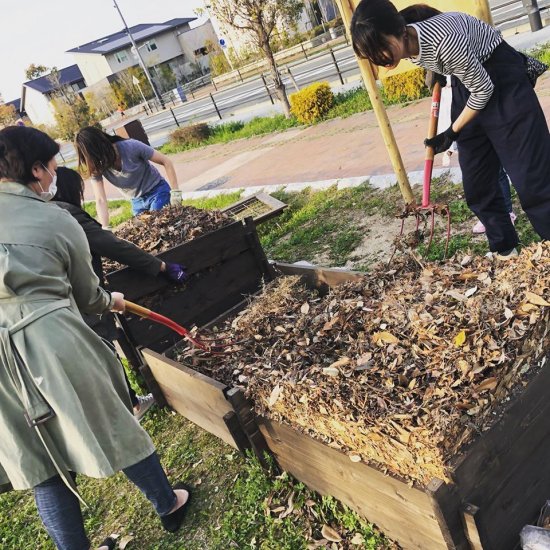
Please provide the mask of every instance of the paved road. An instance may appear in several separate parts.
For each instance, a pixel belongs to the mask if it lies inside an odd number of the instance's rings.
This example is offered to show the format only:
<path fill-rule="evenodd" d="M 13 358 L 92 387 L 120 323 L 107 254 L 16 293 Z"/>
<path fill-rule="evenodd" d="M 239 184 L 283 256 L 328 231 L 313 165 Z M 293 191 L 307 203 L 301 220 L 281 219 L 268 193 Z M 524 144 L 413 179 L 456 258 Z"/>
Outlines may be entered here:
<path fill-rule="evenodd" d="M 244 82 L 213 93 L 214 103 L 209 96 L 187 102 L 169 110 L 140 118 L 145 130 L 149 136 L 152 147 L 158 147 L 167 141 L 170 132 L 177 128 L 176 119 L 181 125 L 192 122 L 207 122 L 212 123 L 238 120 L 246 121 L 255 116 L 263 116 L 279 110 L 273 89 L 267 78 L 270 95 L 260 76 L 244 80 Z M 338 89 L 341 85 L 336 67 L 336 63 L 346 83 L 359 75 L 359 69 L 351 47 L 345 46 L 334 50 L 335 65 L 330 52 L 320 54 L 307 60 L 281 66 L 284 82 L 289 94 L 296 90 L 294 81 L 300 89 L 317 81 L 329 81 Z M 75 151 L 71 144 L 64 144 L 61 151 L 62 159 L 68 164 L 74 164 L 76 160 Z M 283 69 L 290 67 L 292 77 Z M 220 121 L 214 102 L 222 116 Z M 270 97 L 274 97 L 275 107 L 271 101 Z"/>
<path fill-rule="evenodd" d="M 246 80 L 242 83 L 220 91 L 213 94 L 214 101 L 209 97 L 198 99 L 181 105 L 172 109 L 173 114 L 169 111 L 153 115 L 141 121 L 148 134 L 156 134 L 160 131 L 168 132 L 177 127 L 174 116 L 180 124 L 195 121 L 202 121 L 214 119 L 219 119 L 216 110 L 216 105 L 224 121 L 235 112 L 254 105 L 265 104 L 267 110 L 271 104 L 270 95 L 274 98 L 273 89 L 267 78 L 270 96 L 260 76 Z M 283 80 L 289 92 L 295 91 L 294 81 L 300 89 L 312 83 L 325 80 L 339 83 L 338 71 L 330 53 L 325 53 L 309 60 L 289 65 L 294 80 L 283 70 Z M 336 62 L 345 80 L 360 73 L 351 47 L 346 46 L 334 51 Z"/>

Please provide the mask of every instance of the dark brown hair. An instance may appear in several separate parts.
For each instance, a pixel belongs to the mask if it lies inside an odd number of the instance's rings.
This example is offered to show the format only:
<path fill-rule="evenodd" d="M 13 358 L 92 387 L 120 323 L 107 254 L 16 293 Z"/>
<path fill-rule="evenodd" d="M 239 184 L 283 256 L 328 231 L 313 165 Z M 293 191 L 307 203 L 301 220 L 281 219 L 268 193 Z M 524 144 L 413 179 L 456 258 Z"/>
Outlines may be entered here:
<path fill-rule="evenodd" d="M 122 137 L 110 135 L 95 127 L 90 126 L 84 128 L 77 133 L 75 140 L 75 146 L 78 156 L 79 169 L 83 168 L 91 175 L 101 175 L 107 170 L 114 167 L 117 156 L 113 143 L 124 141 Z"/>
<path fill-rule="evenodd" d="M 432 7 L 425 4 L 415 4 L 405 8 L 399 12 L 404 19 L 407 24 L 415 23 L 423 21 L 430 18 L 441 14 L 442 12 Z"/>
<path fill-rule="evenodd" d="M 45 165 L 53 159 L 59 151 L 59 145 L 45 133 L 34 128 L 21 126 L 8 126 L 0 131 L 0 178 L 8 179 L 25 185 L 35 182 L 36 178 L 32 173 L 32 168 L 37 164 Z"/>
<path fill-rule="evenodd" d="M 374 64 L 380 66 L 392 65 L 395 61 L 389 53 L 389 46 L 388 37 L 402 37 L 405 31 L 406 21 L 389 0 L 362 0 L 358 5 L 353 15 L 350 28 L 354 51 L 358 56 L 369 60 Z"/>
<path fill-rule="evenodd" d="M 77 171 L 64 167 L 57 167 L 57 191 L 52 201 L 65 202 L 76 206 L 81 207 L 84 199 L 84 181 Z"/>

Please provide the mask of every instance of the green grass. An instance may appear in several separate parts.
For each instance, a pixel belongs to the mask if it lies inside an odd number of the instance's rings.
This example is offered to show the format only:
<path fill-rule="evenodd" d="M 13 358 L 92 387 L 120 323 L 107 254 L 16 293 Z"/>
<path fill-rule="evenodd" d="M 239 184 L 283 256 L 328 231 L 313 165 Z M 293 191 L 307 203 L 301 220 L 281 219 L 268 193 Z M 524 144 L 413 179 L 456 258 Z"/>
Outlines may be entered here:
<path fill-rule="evenodd" d="M 210 198 L 190 199 L 182 201 L 183 205 L 209 210 L 217 210 L 222 209 L 238 201 L 242 194 L 242 189 L 231 193 L 223 194 Z M 132 210 L 130 201 L 122 200 L 114 200 L 108 202 L 108 207 L 110 215 L 110 226 L 115 227 L 132 218 Z M 91 216 L 97 218 L 96 202 L 88 202 L 84 204 L 84 210 Z"/>
<path fill-rule="evenodd" d="M 227 194 L 221 194 L 210 198 L 192 199 L 184 200 L 182 204 L 202 209 L 211 210 L 217 210 L 222 209 L 236 202 L 241 198 L 242 190 L 240 190 Z"/>
<path fill-rule="evenodd" d="M 179 145 L 170 141 L 162 146 L 160 150 L 167 155 L 219 143 L 226 143 L 230 141 L 281 131 L 300 125 L 294 117 L 285 118 L 282 114 L 268 117 L 257 117 L 246 123 L 236 121 L 223 123 L 211 126 L 211 136 L 202 142 Z M 325 116 L 316 123 L 339 117 L 346 117 L 372 109 L 372 105 L 367 92 L 364 88 L 358 87 L 351 90 L 344 92 L 335 95 L 334 105 Z M 382 92 L 382 98 L 385 104 L 389 105 L 399 103 L 395 101 L 388 101 Z"/>
<path fill-rule="evenodd" d="M 372 109 L 372 105 L 370 99 L 366 90 L 360 86 L 349 91 L 340 93 L 335 95 L 335 101 L 333 106 L 324 118 L 324 120 L 340 117 L 345 118 L 357 113 L 363 112 Z"/>
<path fill-rule="evenodd" d="M 226 143 L 230 141 L 266 134 L 291 128 L 299 125 L 294 117 L 286 119 L 282 114 L 269 117 L 257 117 L 246 123 L 238 122 L 231 122 L 214 125 L 211 126 L 211 136 L 207 139 L 199 143 L 192 143 L 185 145 L 178 145 L 169 141 L 159 149 L 166 154 L 172 154 L 184 151 L 218 143 Z"/>
<path fill-rule="evenodd" d="M 539 45 L 535 48 L 526 53 L 531 56 L 548 65 L 550 65 L 550 42 L 545 44 Z"/>
<path fill-rule="evenodd" d="M 385 547 L 384 539 L 354 513 L 334 500 L 320 497 L 286 474 L 280 475 L 262 470 L 256 459 L 246 459 L 216 438 L 177 415 L 152 409 L 142 424 L 152 437 L 170 479 L 176 481 L 186 481 L 194 487 L 192 507 L 181 531 L 175 535 L 164 532 L 150 505 L 137 489 L 120 473 L 102 481 L 79 477 L 79 485 L 82 496 L 90 506 L 83 514 L 86 528 L 94 547 L 111 532 L 135 537 L 127 549 L 168 550 L 225 550 L 230 548 L 276 550 L 305 550 L 311 538 L 320 539 L 320 529 L 323 523 L 329 524 L 344 536 L 363 535 L 366 544 L 357 547 L 371 550 Z M 38 518 L 30 491 L 0 494 L 0 547 L 4 550 L 34 549 L 53 550 L 54 546 L 48 538 Z M 287 505 L 291 493 L 294 497 L 293 513 L 283 520 L 270 511 L 281 505 Z"/>
<path fill-rule="evenodd" d="M 335 186 L 323 191 L 314 191 L 307 189 L 299 193 L 278 192 L 272 195 L 289 205 L 280 217 L 259 226 L 258 230 L 263 247 L 270 258 L 281 261 L 292 262 L 299 260 L 311 261 L 317 256 L 321 255 L 325 265 L 344 266 L 352 257 L 354 251 L 363 239 L 366 230 L 357 223 L 368 216 L 392 218 L 399 212 L 402 200 L 396 187 L 382 192 L 372 188 L 367 182 L 357 187 L 338 191 Z"/>

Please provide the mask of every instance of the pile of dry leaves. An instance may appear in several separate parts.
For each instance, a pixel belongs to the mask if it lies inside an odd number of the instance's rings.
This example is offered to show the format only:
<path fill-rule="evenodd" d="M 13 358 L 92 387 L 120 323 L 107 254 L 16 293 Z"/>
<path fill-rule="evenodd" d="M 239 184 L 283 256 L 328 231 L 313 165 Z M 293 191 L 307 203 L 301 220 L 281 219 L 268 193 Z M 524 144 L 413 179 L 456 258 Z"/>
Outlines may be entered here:
<path fill-rule="evenodd" d="M 279 277 L 236 318 L 221 329 L 223 335 L 243 343 L 236 346 L 229 361 L 196 362 L 196 368 L 227 384 L 244 386 L 258 412 L 291 425 L 348 453 L 352 461 L 371 461 L 396 474 L 427 484 L 433 477 L 449 480 L 449 464 L 462 448 L 494 422 L 502 405 L 544 364 L 550 345 L 550 242 L 525 248 L 519 258 L 504 262 L 483 258 L 464 258 L 461 263 L 422 265 L 410 255 L 397 260 L 391 270 L 382 269 L 334 288 L 325 297 L 306 289 L 296 277 Z M 186 363 L 194 358 L 183 350 L 178 358 Z"/>
<path fill-rule="evenodd" d="M 117 227 L 114 231 L 117 237 L 127 240 L 144 250 L 153 254 L 157 254 L 175 246 L 185 243 L 203 235 L 232 223 L 233 219 L 222 212 L 195 208 L 190 206 L 183 206 L 179 207 L 167 207 L 160 210 L 147 212 L 133 218 Z M 104 265 L 105 272 L 109 273 L 124 266 L 117 263 L 105 260 Z"/>

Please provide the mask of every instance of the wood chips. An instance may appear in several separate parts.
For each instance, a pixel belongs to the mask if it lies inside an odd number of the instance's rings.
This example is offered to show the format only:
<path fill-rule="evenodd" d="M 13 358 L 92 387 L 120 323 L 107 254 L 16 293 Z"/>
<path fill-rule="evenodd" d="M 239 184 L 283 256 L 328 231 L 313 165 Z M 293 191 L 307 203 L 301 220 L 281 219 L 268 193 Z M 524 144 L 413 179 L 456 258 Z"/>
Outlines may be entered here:
<path fill-rule="evenodd" d="M 242 342 L 234 347 L 227 360 L 202 361 L 189 350 L 181 350 L 178 359 L 224 383 L 245 387 L 258 413 L 284 422 L 347 453 L 352 461 L 368 461 L 389 472 L 426 485 L 434 476 L 448 481 L 452 476 L 452 463 L 465 446 L 493 424 L 508 401 L 546 361 L 549 349 L 550 291 L 550 242 L 525 248 L 519 257 L 505 262 L 492 259 L 464 257 L 460 263 L 422 264 L 410 254 L 396 259 L 390 269 L 383 267 L 359 279 L 334 287 L 326 297 L 304 288 L 297 277 L 281 277 L 267 285 L 260 296 L 252 300 L 249 307 L 219 330 L 222 336 Z"/>
<path fill-rule="evenodd" d="M 158 211 L 152 211 L 141 214 L 118 226 L 114 231 L 117 237 L 127 240 L 147 252 L 157 254 L 230 224 L 235 221 L 227 215 L 218 211 L 200 209 L 188 206 L 180 207 L 166 207 Z M 114 261 L 104 260 L 104 271 L 108 273 L 124 267 Z"/>

